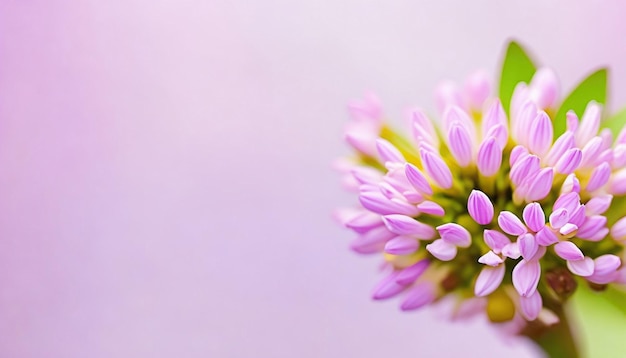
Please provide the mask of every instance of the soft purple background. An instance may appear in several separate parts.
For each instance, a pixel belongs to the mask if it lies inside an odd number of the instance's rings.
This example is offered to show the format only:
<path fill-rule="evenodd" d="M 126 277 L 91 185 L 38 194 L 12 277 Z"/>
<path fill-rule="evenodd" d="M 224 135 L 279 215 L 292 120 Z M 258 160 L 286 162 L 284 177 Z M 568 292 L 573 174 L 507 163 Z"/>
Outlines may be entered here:
<path fill-rule="evenodd" d="M 1 0 L 0 11 L 0 357 L 362 357 L 475 356 L 487 350 L 487 356 L 527 357 L 535 355 L 529 346 L 506 345 L 479 320 L 465 325 L 444 323 L 434 311 L 400 314 L 394 302 L 370 302 L 369 292 L 377 277 L 377 259 L 358 257 L 346 249 L 352 234 L 337 227 L 329 218 L 334 206 L 351 203 L 352 197 L 342 192 L 329 164 L 335 156 L 348 152 L 340 141 L 345 102 L 371 89 L 378 92 L 391 116 L 398 117 L 407 105 L 418 104 L 433 109 L 431 90 L 441 78 L 460 79 L 475 68 L 495 69 L 504 41 L 511 35 L 523 41 L 557 70 L 567 87 L 595 67 L 605 64 L 613 67 L 613 103 L 626 103 L 626 59 L 624 9 L 620 1 L 395 1 L 193 1 L 137 0 L 99 1 Z"/>

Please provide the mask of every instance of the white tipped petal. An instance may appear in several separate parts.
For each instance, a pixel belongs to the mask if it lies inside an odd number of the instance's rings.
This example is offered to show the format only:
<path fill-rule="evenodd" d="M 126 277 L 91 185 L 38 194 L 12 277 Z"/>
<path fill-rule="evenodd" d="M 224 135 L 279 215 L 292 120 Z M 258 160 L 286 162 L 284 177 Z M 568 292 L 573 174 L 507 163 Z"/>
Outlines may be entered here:
<path fill-rule="evenodd" d="M 450 261 L 456 257 L 457 251 L 457 247 L 453 244 L 448 243 L 442 239 L 437 239 L 431 243 L 426 246 L 426 250 L 430 252 L 433 256 L 442 261 Z"/>
<path fill-rule="evenodd" d="M 474 290 L 476 296 L 481 297 L 488 295 L 497 289 L 503 279 L 505 272 L 505 265 L 501 265 L 497 267 L 491 267 L 487 266 L 482 269 L 477 279 Z"/>

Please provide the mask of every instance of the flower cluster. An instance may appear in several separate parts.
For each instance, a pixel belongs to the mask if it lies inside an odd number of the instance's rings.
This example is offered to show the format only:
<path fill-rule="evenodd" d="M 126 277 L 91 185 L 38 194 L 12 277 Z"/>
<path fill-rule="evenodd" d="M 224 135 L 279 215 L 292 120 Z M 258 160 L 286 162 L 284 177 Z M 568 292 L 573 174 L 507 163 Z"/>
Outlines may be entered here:
<path fill-rule="evenodd" d="M 549 68 L 538 70 L 529 84 L 520 82 L 515 89 L 507 112 L 499 99 L 492 97 L 489 77 L 481 71 L 470 77 L 462 88 L 450 83 L 443 83 L 435 92 L 441 120 L 431 121 L 421 109 L 410 110 L 411 139 L 407 139 L 390 128 L 383 120 L 381 105 L 373 95 L 349 105 L 351 120 L 345 129 L 345 139 L 356 151 L 356 156 L 338 161 L 336 166 L 343 174 L 345 187 L 358 193 L 359 207 L 337 211 L 340 222 L 357 234 L 350 248 L 361 254 L 382 253 L 389 272 L 372 292 L 375 300 L 402 295 L 401 310 L 413 310 L 447 296 L 456 297 L 462 312 L 464 305 L 485 309 L 493 322 L 540 320 L 547 323 L 556 318 L 549 307 L 563 302 L 575 291 L 578 284 L 588 284 L 599 290 L 609 283 L 626 284 L 626 272 L 621 260 L 626 239 L 626 178 L 626 128 L 615 139 L 609 129 L 600 130 L 603 106 L 591 100 L 580 118 L 572 111 L 568 112 L 565 132 L 556 134 L 553 123 L 554 107 L 559 96 L 558 80 Z"/>

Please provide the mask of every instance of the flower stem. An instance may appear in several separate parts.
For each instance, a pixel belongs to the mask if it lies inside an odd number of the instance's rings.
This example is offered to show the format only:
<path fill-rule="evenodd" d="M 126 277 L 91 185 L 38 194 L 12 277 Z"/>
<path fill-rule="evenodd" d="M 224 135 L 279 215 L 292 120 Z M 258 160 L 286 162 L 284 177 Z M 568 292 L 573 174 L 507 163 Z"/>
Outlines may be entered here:
<path fill-rule="evenodd" d="M 559 318 L 559 323 L 549 327 L 542 326 L 538 323 L 532 323 L 521 333 L 534 341 L 546 354 L 547 357 L 554 358 L 580 358 L 581 356 L 576 343 L 575 338 L 568 319 L 566 310 L 562 305 L 549 307 Z"/>

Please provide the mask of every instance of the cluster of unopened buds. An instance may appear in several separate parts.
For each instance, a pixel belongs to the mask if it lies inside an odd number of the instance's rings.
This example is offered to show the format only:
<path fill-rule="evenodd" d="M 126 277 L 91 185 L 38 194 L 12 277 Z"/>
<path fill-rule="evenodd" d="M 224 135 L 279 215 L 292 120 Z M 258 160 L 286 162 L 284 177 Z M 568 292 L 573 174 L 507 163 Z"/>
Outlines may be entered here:
<path fill-rule="evenodd" d="M 357 151 L 355 156 L 337 161 L 336 166 L 343 174 L 345 187 L 358 193 L 359 207 L 336 211 L 340 222 L 357 234 L 350 248 L 361 254 L 383 253 L 387 274 L 372 292 L 374 300 L 401 296 L 401 310 L 413 310 L 446 297 L 455 298 L 458 315 L 468 311 L 486 311 L 492 322 L 516 322 L 517 328 L 535 320 L 547 325 L 559 320 L 551 308 L 563 303 L 582 283 L 600 291 L 608 284 L 626 284 L 626 269 L 622 267 L 626 228 L 626 128 L 615 137 L 609 129 L 601 129 L 603 106 L 591 100 L 580 117 L 568 111 L 564 133 L 556 133 L 553 123 L 554 107 L 559 98 L 558 80 L 550 69 L 541 68 L 528 84 L 521 82 L 515 87 L 508 112 L 498 98 L 492 96 L 489 77 L 481 71 L 470 77 L 462 88 L 446 82 L 437 89 L 436 96 L 440 120 L 431 121 L 421 109 L 410 110 L 410 140 L 392 130 L 384 121 L 380 103 L 371 95 L 349 106 L 351 120 L 345 129 L 345 140 Z"/>

